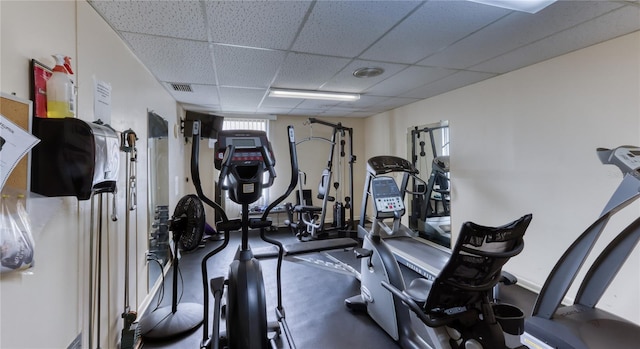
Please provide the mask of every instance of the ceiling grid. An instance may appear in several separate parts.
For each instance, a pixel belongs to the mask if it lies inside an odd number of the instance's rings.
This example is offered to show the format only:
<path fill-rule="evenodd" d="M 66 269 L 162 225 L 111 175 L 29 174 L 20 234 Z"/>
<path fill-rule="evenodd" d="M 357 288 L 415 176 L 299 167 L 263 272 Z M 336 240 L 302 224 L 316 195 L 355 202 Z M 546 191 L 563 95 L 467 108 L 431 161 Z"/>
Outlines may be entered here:
<path fill-rule="evenodd" d="M 558 1 L 534 14 L 509 10 L 468 1 L 276 1 L 196 1 L 192 0 L 144 1 L 89 0 L 90 4 L 120 36 L 140 60 L 176 100 L 189 110 L 227 115 L 235 114 L 284 114 L 306 116 L 366 117 L 440 94 L 623 35 L 640 30 L 640 1 Z M 356 102 L 338 102 L 301 99 L 279 99 L 269 96 L 270 88 L 280 88 L 358 93 L 362 97 Z M 384 69 L 383 75 L 367 78 L 354 77 L 353 71 L 363 67 Z M 172 84 L 188 85 L 192 91 L 173 89 Z"/>

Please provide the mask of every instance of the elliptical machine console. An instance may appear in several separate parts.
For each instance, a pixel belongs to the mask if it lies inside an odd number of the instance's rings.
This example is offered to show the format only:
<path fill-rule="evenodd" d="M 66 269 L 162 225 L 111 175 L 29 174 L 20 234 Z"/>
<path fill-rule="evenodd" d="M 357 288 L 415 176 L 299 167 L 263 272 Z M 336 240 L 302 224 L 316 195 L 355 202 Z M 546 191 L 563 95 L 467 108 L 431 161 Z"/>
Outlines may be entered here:
<path fill-rule="evenodd" d="M 227 130 L 218 132 L 218 140 L 216 144 L 216 156 L 214 162 L 216 169 L 220 170 L 221 189 L 229 190 L 229 196 L 232 201 L 242 205 L 256 202 L 262 195 L 262 189 L 271 186 L 276 176 L 274 159 L 270 143 L 267 138 L 265 132 L 244 130 Z M 267 183 L 263 183 L 263 174 L 267 170 L 269 174 Z"/>

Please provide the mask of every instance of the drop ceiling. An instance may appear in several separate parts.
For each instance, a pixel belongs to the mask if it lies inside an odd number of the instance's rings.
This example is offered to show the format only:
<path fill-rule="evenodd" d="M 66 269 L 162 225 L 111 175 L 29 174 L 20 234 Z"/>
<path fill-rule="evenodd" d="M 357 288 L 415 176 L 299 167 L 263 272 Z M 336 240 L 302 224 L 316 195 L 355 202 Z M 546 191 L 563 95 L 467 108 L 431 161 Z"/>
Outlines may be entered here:
<path fill-rule="evenodd" d="M 535 14 L 513 11 L 462 0 L 415 1 L 96 1 L 89 3 L 120 36 L 132 51 L 184 109 L 226 115 L 238 114 L 366 117 L 434 96 L 635 31 L 640 30 L 640 1 L 559 1 Z M 356 103 L 268 97 L 269 88 L 281 88 L 360 93 L 361 97 Z M 382 75 L 369 78 L 356 78 L 352 72 L 361 67 L 377 67 L 385 69 Z"/>

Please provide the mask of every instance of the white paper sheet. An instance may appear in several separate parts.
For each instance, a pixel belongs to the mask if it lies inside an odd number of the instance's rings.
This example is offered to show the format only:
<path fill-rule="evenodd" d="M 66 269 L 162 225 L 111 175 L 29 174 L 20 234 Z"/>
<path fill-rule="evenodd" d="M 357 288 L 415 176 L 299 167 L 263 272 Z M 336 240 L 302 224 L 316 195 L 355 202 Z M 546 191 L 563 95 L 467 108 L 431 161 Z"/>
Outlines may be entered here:
<path fill-rule="evenodd" d="M 106 124 L 111 124 L 111 97 L 112 89 L 111 84 L 99 80 L 94 77 L 94 121 L 100 120 Z"/>
<path fill-rule="evenodd" d="M 40 140 L 18 126 L 3 115 L 0 114 L 0 175 L 1 183 L 0 190 L 4 187 L 7 179 L 21 158 L 28 153 L 30 149 L 34 147 Z"/>

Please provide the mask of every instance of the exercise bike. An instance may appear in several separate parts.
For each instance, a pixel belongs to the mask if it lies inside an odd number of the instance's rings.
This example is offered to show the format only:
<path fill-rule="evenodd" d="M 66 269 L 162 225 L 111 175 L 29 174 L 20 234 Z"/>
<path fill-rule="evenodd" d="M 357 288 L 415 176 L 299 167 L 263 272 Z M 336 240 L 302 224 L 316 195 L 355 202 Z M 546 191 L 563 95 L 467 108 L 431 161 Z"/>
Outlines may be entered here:
<path fill-rule="evenodd" d="M 374 219 L 369 231 L 362 223 L 358 226 L 359 234 L 364 234 L 363 247 L 355 250 L 357 258 L 361 259 L 361 293 L 345 300 L 346 307 L 355 311 L 364 311 L 403 348 L 416 349 L 420 348 L 443 349 L 463 348 L 468 349 L 501 349 L 506 348 L 504 331 L 515 336 L 522 334 L 524 315 L 518 308 L 504 304 L 494 305 L 491 300 L 491 292 L 501 277 L 501 267 L 513 256 L 523 250 L 523 236 L 533 216 L 527 215 L 501 227 L 487 227 L 468 222 L 464 223 L 460 235 L 449 260 L 434 281 L 418 277 L 406 288 L 401 270 L 393 254 L 381 235 L 392 235 L 399 230 L 401 217 L 405 214 L 404 197 L 409 177 L 417 175 L 417 171 L 407 160 L 387 156 L 370 158 L 368 167 L 375 167 L 378 171 L 369 171 L 365 185 L 364 206 L 370 195 L 373 203 Z M 404 174 L 400 190 L 393 177 L 372 175 L 381 171 L 386 173 L 399 172 Z M 411 310 L 425 326 L 420 335 L 416 330 L 410 315 Z M 394 219 L 391 227 L 383 222 L 387 219 Z"/>
<path fill-rule="evenodd" d="M 270 143 L 264 131 L 242 130 L 219 131 L 216 144 L 215 167 L 220 170 L 219 183 L 222 190 L 228 190 L 230 199 L 242 206 L 242 218 L 229 220 L 223 209 L 204 195 L 200 184 L 198 162 L 199 144 L 198 133 L 198 122 L 194 122 L 191 168 L 192 177 L 199 197 L 218 212 L 222 220 L 217 223 L 218 230 L 224 232 L 224 242 L 204 257 L 202 263 L 203 286 L 205 291 L 203 336 L 201 348 L 258 349 L 277 348 L 280 334 L 284 333 L 290 348 L 295 348 L 285 317 L 281 293 L 281 267 L 283 256 L 283 247 L 281 243 L 265 236 L 265 229 L 271 226 L 271 222 L 267 218 L 270 211 L 287 197 L 297 184 L 298 166 L 293 126 L 288 127 L 288 142 L 291 161 L 291 181 L 286 191 L 266 208 L 261 218 L 249 219 L 249 205 L 261 197 L 263 188 L 268 188 L 273 184 L 276 176 L 275 161 Z M 267 323 L 265 288 L 260 263 L 254 256 L 248 242 L 250 229 L 260 228 L 261 239 L 278 247 L 278 259 L 276 275 L 277 293 L 276 322 Z M 227 247 L 229 240 L 229 232 L 241 229 L 241 243 L 230 266 L 228 276 L 208 279 L 207 268 L 207 260 Z M 226 307 L 226 331 L 221 333 L 220 322 L 222 315 L 222 296 L 226 285 L 227 290 Z M 210 308 L 208 291 L 212 293 L 214 299 L 213 314 L 213 325 L 209 324 Z M 209 336 L 210 326 L 212 331 Z"/>

